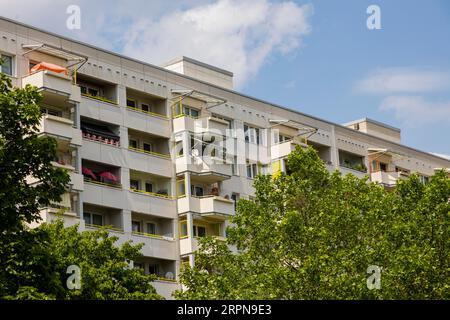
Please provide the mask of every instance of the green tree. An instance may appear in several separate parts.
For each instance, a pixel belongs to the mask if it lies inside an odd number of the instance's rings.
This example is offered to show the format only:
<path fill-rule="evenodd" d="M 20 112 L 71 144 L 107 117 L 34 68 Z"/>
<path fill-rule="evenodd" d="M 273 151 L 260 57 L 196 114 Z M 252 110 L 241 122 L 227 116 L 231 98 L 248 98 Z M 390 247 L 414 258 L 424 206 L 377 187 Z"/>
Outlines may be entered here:
<path fill-rule="evenodd" d="M 38 221 L 40 208 L 47 206 L 54 202 L 60 201 L 69 181 L 69 175 L 61 169 L 53 167 L 51 163 L 55 156 L 57 143 L 53 138 L 39 135 L 38 131 L 41 115 L 40 109 L 38 104 L 41 99 L 41 94 L 35 88 L 28 86 L 22 89 L 12 87 L 10 77 L 0 73 L 0 296 L 14 294 L 18 288 L 17 284 L 19 279 L 25 283 L 37 283 L 48 280 L 45 272 L 49 266 L 49 257 L 43 258 L 38 244 L 45 240 L 46 236 L 41 233 L 29 233 L 26 229 L 25 224 Z"/>
<path fill-rule="evenodd" d="M 372 299 L 449 298 L 450 217 L 448 200 L 450 196 L 449 180 L 444 172 L 437 173 L 428 185 L 423 186 L 415 175 L 408 180 L 400 182 L 395 192 L 388 192 L 382 187 L 351 175 L 343 176 L 338 172 L 330 174 L 314 150 L 297 147 L 288 158 L 289 174 L 280 173 L 274 176 L 258 176 L 254 184 L 256 191 L 256 201 L 240 200 L 228 231 L 227 244 L 207 237 L 200 241 L 200 248 L 196 254 L 194 268 L 187 267 L 182 270 L 181 281 L 188 289 L 176 293 L 177 298 L 190 299 Z M 381 266 L 381 289 L 369 290 L 367 286 L 368 266 Z M 237 254 L 229 247 L 237 248 Z"/>
<path fill-rule="evenodd" d="M 29 86 L 23 89 L 12 87 L 10 78 L 0 72 L 0 298 L 7 299 L 160 299 L 151 285 L 152 277 L 143 274 L 142 270 L 130 269 L 127 262 L 139 257 L 141 245 L 133 246 L 129 242 L 120 246 L 116 245 L 117 238 L 109 236 L 106 230 L 79 233 L 76 227 L 64 228 L 62 221 L 44 225 L 31 230 L 26 225 L 40 221 L 40 209 L 60 200 L 69 182 L 69 175 L 63 170 L 52 166 L 51 161 L 55 158 L 57 143 L 55 139 L 37 134 L 41 116 L 39 104 L 42 98 L 36 88 Z M 71 265 L 77 265 L 81 270 L 81 290 L 66 290 L 67 268 Z"/>

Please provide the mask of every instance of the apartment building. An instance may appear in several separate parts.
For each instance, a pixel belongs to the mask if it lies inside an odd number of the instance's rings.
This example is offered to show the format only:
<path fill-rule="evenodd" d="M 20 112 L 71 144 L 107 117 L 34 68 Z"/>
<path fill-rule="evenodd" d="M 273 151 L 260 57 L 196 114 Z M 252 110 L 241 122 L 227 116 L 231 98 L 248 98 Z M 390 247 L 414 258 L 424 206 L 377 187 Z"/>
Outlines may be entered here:
<path fill-rule="evenodd" d="M 93 230 L 104 225 L 122 243 L 129 240 L 144 244 L 142 251 L 144 258 L 132 264 L 158 276 L 154 284 L 158 292 L 169 298 L 172 291 L 180 287 L 177 281 L 181 263 L 194 263 L 192 252 L 196 251 L 198 238 L 207 235 L 225 239 L 229 218 L 234 214 L 236 201 L 240 198 L 250 198 L 254 195 L 253 180 L 258 173 L 268 174 L 286 170 L 286 158 L 296 145 L 312 145 L 330 171 L 339 170 L 344 174 L 351 173 L 359 177 L 369 175 L 371 180 L 393 189 L 399 179 L 418 171 L 425 184 L 436 168 L 450 168 L 449 160 L 402 145 L 400 130 L 368 118 L 340 125 L 233 91 L 233 73 L 186 57 L 170 61 L 163 66 L 156 66 L 0 17 L 0 53 L 4 61 L 0 71 L 11 76 L 14 86 L 22 87 L 28 84 L 38 87 L 43 94 L 41 132 L 58 140 L 58 152 L 53 165 L 67 169 L 72 180 L 63 201 L 42 210 L 43 221 L 50 221 L 62 212 L 66 225 L 80 224 L 80 230 Z"/>

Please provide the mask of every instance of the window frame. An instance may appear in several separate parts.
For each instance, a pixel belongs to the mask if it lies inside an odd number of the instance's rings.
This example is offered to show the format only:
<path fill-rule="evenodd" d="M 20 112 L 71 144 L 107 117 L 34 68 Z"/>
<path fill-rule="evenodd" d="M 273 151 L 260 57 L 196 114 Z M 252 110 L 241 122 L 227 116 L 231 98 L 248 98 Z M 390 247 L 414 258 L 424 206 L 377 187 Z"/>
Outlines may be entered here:
<path fill-rule="evenodd" d="M 0 73 L 6 74 L 7 75 L 13 77 L 15 76 L 14 63 L 14 57 L 13 55 L 0 53 L 0 59 L 5 57 L 9 58 L 9 63 L 10 73 L 7 73 L 3 71 L 3 67 L 4 63 L 2 64 L 0 64 Z"/>

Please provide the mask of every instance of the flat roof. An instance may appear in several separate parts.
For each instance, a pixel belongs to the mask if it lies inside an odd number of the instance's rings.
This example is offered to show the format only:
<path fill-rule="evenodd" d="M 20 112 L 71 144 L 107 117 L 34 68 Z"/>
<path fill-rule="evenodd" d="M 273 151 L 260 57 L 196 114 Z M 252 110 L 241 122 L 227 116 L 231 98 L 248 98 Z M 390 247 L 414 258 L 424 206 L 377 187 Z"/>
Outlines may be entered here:
<path fill-rule="evenodd" d="M 172 65 L 176 63 L 185 61 L 206 68 L 210 69 L 215 71 L 232 77 L 233 73 L 224 69 L 219 68 L 215 66 L 199 61 L 185 56 L 181 56 L 183 57 L 176 58 L 169 61 L 161 65 L 162 67 L 166 67 L 170 65 Z"/>
<path fill-rule="evenodd" d="M 225 88 L 205 81 L 178 73 L 156 65 L 133 58 L 90 44 L 64 36 L 36 27 L 27 24 L 19 21 L 0 16 L 0 19 L 28 28 L 57 37 L 61 39 L 79 44 L 120 58 L 132 61 L 175 75 L 191 80 L 234 94 L 262 103 L 307 117 L 331 125 L 339 127 L 352 133 L 370 137 L 378 139 L 413 151 L 425 154 L 432 157 L 449 162 L 450 160 L 436 155 L 430 152 L 426 152 L 418 149 L 369 134 L 349 128 L 340 124 L 301 112 L 297 110 L 273 103 L 242 93 L 236 91 L 232 89 Z"/>
<path fill-rule="evenodd" d="M 383 123 L 379 121 L 368 118 L 364 118 L 356 120 L 343 124 L 343 126 L 346 126 L 363 122 L 367 122 L 372 123 L 379 126 L 385 127 L 385 128 L 399 132 L 401 132 L 401 130 L 400 129 L 387 124 Z"/>

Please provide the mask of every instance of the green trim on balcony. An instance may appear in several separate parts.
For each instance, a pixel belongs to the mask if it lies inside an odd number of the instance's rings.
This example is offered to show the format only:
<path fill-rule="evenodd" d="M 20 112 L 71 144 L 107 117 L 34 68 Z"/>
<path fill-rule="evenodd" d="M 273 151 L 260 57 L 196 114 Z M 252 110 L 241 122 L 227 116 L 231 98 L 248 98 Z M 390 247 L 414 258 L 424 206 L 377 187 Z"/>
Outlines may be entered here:
<path fill-rule="evenodd" d="M 156 152 L 144 150 L 144 149 L 137 148 L 129 146 L 128 148 L 133 151 L 137 152 L 144 153 L 151 155 L 160 157 L 162 158 L 169 159 L 171 158 L 170 154 L 164 154 Z"/>
<path fill-rule="evenodd" d="M 104 97 L 99 96 L 95 96 L 85 93 L 81 93 L 81 96 L 96 100 L 103 102 L 109 103 L 117 106 L 118 104 L 117 102 L 110 100 Z"/>
<path fill-rule="evenodd" d="M 133 111 L 142 113 L 146 114 L 150 116 L 158 117 L 163 119 L 167 120 L 170 118 L 165 115 L 160 114 L 148 111 L 143 110 L 138 108 L 127 106 L 127 108 Z"/>

